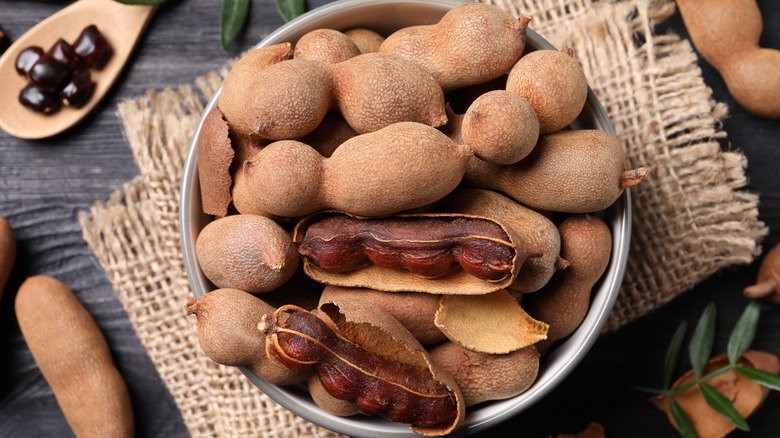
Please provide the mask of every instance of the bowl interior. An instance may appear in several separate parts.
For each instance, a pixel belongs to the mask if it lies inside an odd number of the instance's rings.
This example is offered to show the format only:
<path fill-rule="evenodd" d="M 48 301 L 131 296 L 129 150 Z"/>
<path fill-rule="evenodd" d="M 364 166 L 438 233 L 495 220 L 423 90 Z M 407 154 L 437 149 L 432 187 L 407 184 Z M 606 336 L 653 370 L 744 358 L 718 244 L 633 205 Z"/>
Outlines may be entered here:
<path fill-rule="evenodd" d="M 611 228 L 613 239 L 612 258 L 605 274 L 593 290 L 589 312 L 579 328 L 563 342 L 558 344 L 543 361 L 536 382 L 524 393 L 509 399 L 484 403 L 468 408 L 463 425 L 450 436 L 463 436 L 487 428 L 513 416 L 534 404 L 557 386 L 583 358 L 597 338 L 612 308 L 622 281 L 628 255 L 630 232 L 630 193 L 627 188 L 613 206 L 598 214 Z M 446 12 L 461 3 L 448 0 L 393 0 L 378 2 L 367 0 L 342 0 L 315 9 L 283 26 L 260 42 L 256 47 L 263 47 L 288 41 L 293 43 L 305 33 L 318 28 L 344 30 L 354 27 L 367 27 L 385 35 L 404 26 L 436 23 Z M 303 385 L 280 387 L 267 383 L 246 369 L 242 369 L 243 373 L 261 390 L 275 401 L 303 418 L 339 433 L 357 437 L 405 437 L 419 436 L 409 431 L 407 425 L 392 423 L 381 418 L 363 416 L 339 417 L 326 413 L 314 404 Z M 197 168 L 197 142 L 200 131 L 199 125 L 192 140 L 183 175 L 180 205 L 181 242 L 187 274 L 195 296 L 201 296 L 214 288 L 199 269 L 194 250 L 194 246 L 198 233 L 213 218 L 202 213 Z M 614 133 L 603 109 L 590 89 L 584 109 L 572 126 L 577 129 L 592 128 Z M 526 50 L 555 48 L 529 28 Z M 205 109 L 204 116 L 217 104 L 219 89 Z"/>

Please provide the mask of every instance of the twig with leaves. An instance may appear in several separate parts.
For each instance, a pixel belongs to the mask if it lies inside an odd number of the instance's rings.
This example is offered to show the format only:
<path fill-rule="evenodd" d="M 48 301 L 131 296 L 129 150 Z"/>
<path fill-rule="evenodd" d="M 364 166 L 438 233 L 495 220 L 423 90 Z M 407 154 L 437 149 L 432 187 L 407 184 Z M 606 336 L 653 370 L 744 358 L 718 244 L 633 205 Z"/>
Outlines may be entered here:
<path fill-rule="evenodd" d="M 245 26 L 250 4 L 250 0 L 223 0 L 220 21 L 220 40 L 222 49 L 227 50 L 231 43 Z M 297 17 L 305 12 L 305 4 L 304 0 L 275 0 L 277 10 L 286 23 Z M 114 0 L 125 4 L 146 5 L 159 5 L 169 0 Z"/>
<path fill-rule="evenodd" d="M 672 377 L 678 365 L 687 327 L 685 321 L 678 327 L 673 336 L 665 358 L 662 389 L 639 387 L 635 389 L 656 395 L 651 400 L 661 409 L 667 411 L 673 424 L 684 438 L 704 436 L 723 436 L 735 427 L 745 430 L 750 430 L 745 417 L 759 406 L 769 389 L 780 390 L 780 378 L 777 374 L 780 367 L 780 361 L 776 356 L 766 353 L 748 350 L 754 339 L 759 318 L 761 305 L 760 300 L 752 300 L 745 309 L 733 329 L 728 342 L 727 354 L 710 359 L 714 343 L 716 310 L 714 302 L 707 306 L 699 320 L 689 342 L 688 350 L 692 371 L 672 385 Z M 728 382 L 736 382 L 740 378 L 745 378 L 766 388 L 757 392 L 756 400 L 745 401 L 746 393 L 740 394 L 740 403 L 735 407 L 734 398 L 728 397 L 716 388 L 717 378 L 727 373 L 735 375 Z M 697 406 L 695 399 L 700 395 L 709 407 L 728 421 L 721 427 L 714 421 L 699 421 L 700 409 L 703 405 Z M 684 392 L 693 388 L 698 388 L 699 394 L 689 392 L 686 398 L 687 410 L 680 401 Z"/>

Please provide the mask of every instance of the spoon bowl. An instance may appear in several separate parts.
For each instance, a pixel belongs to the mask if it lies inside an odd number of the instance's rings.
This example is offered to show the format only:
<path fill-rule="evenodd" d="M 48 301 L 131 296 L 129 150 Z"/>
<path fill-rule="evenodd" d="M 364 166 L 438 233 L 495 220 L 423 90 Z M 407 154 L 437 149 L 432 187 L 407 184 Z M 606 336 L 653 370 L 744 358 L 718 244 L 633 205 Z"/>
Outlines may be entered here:
<path fill-rule="evenodd" d="M 76 124 L 86 116 L 105 95 L 121 72 L 156 9 L 156 6 L 128 5 L 111 0 L 79 0 L 42 21 L 16 40 L 0 58 L 0 75 L 3 79 L 0 89 L 0 129 L 15 137 L 27 139 L 43 139 L 60 133 Z M 72 44 L 83 29 L 92 24 L 96 25 L 113 49 L 113 55 L 101 70 L 90 69 L 95 88 L 92 96 L 84 106 L 77 108 L 66 106 L 54 114 L 41 114 L 25 107 L 18 101 L 19 93 L 28 84 L 28 79 L 16 72 L 15 64 L 18 54 L 27 47 L 38 46 L 47 51 L 60 37 Z"/>

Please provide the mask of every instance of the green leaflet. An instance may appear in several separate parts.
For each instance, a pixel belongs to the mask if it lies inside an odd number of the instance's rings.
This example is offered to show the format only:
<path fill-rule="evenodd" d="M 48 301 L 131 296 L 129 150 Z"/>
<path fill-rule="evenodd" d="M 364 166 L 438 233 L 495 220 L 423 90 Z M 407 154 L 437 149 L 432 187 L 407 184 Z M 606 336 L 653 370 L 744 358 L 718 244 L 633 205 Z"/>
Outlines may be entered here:
<path fill-rule="evenodd" d="M 244 26 L 248 13 L 250 2 L 249 0 L 223 0 L 221 15 L 220 38 L 222 49 L 226 51 L 232 42 Z"/>
<path fill-rule="evenodd" d="M 748 378 L 760 384 L 761 385 L 774 390 L 780 391 L 780 376 L 758 369 L 751 368 L 740 365 L 736 365 L 736 370 Z"/>
<path fill-rule="evenodd" d="M 703 382 L 699 383 L 699 387 L 706 402 L 715 410 L 731 422 L 741 430 L 749 431 L 749 426 L 745 420 L 734 407 L 730 400 L 719 392 L 713 387 Z"/>
<path fill-rule="evenodd" d="M 758 300 L 752 300 L 745 309 L 740 317 L 731 334 L 729 340 L 727 350 L 730 364 L 735 365 L 739 359 L 748 349 L 753 342 L 760 313 L 761 302 Z"/>
<path fill-rule="evenodd" d="M 674 372 L 677 367 L 685 334 L 687 330 L 687 322 L 682 322 L 678 327 L 673 336 L 667 351 L 664 363 L 663 386 L 664 390 L 669 389 L 672 382 Z"/>
<path fill-rule="evenodd" d="M 305 5 L 304 0 L 276 0 L 277 10 L 286 23 L 297 17 L 305 12 Z"/>
<path fill-rule="evenodd" d="M 689 355 L 694 375 L 699 378 L 703 369 L 711 354 L 714 340 L 715 330 L 715 320 L 716 308 L 714 303 L 710 303 L 705 309 L 697 324 L 689 344 Z"/>
<path fill-rule="evenodd" d="M 669 406 L 671 415 L 680 434 L 685 438 L 699 438 L 699 436 L 687 415 L 670 394 L 666 396 Z"/>

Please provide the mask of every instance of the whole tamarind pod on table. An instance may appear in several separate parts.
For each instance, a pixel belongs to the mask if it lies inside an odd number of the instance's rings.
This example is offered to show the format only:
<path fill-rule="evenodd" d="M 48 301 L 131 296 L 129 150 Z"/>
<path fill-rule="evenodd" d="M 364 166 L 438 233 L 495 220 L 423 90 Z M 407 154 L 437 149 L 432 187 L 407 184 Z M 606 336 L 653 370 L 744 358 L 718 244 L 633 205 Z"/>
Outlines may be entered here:
<path fill-rule="evenodd" d="M 677 6 L 690 37 L 699 54 L 721 74 L 731 95 L 746 110 L 761 117 L 780 119 L 780 50 L 760 47 L 759 42 L 763 26 L 761 13 L 756 0 L 677 0 Z"/>
<path fill-rule="evenodd" d="M 58 404 L 75 435 L 79 437 L 133 437 L 135 428 L 132 407 L 126 384 L 115 365 L 107 342 L 94 320 L 75 295 L 62 282 L 47 276 L 34 276 L 25 280 L 18 290 L 15 300 L 15 312 L 23 336 L 41 372 L 54 393 Z"/>
<path fill-rule="evenodd" d="M 648 168 L 626 169 L 625 152 L 617 138 L 602 130 L 582 130 L 562 131 L 540 136 L 539 141 L 529 156 L 517 163 L 506 166 L 495 165 L 476 158 L 470 160 L 463 181 L 473 186 L 503 192 L 522 204 L 539 210 L 574 213 L 589 213 L 604 209 L 613 204 L 627 187 L 636 186 L 645 180 Z"/>
<path fill-rule="evenodd" d="M 524 244 L 515 233 L 496 221 L 476 216 L 447 214 L 413 214 L 379 218 L 360 218 L 336 212 L 325 212 L 302 219 L 296 226 L 293 237 L 304 260 L 304 269 L 309 276 L 326 284 L 355 287 L 364 287 L 387 291 L 404 291 L 453 294 L 483 294 L 500 289 L 511 283 L 528 255 Z"/>
<path fill-rule="evenodd" d="M 757 275 L 756 284 L 748 287 L 744 289 L 744 295 L 750 298 L 766 298 L 773 302 L 780 303 L 780 244 L 776 244 L 764 257 L 759 267 Z"/>
<path fill-rule="evenodd" d="M 240 127 L 234 131 L 243 136 L 258 137 L 271 140 L 296 139 L 311 133 L 321 122 L 329 109 L 338 110 L 353 129 L 360 134 L 376 131 L 394 123 L 408 121 L 422 123 L 435 127 L 446 123 L 443 91 L 428 73 L 410 61 L 394 55 L 377 53 L 366 53 L 336 64 L 331 64 L 305 59 L 289 59 L 250 74 L 252 87 L 242 89 L 243 97 L 230 102 L 238 108 L 220 106 L 230 125 Z M 233 123 L 228 113 L 236 113 L 239 119 Z"/>
<path fill-rule="evenodd" d="M 3 291 L 10 275 L 13 267 L 16 255 L 16 240 L 12 228 L 6 219 L 0 216 L 0 299 L 2 299 Z"/>
<path fill-rule="evenodd" d="M 477 3 L 470 3 L 454 8 L 444 15 L 437 24 L 430 25 L 410 26 L 399 30 L 387 37 L 380 47 L 380 52 L 396 54 L 417 63 L 432 75 L 446 92 L 452 90 L 489 81 L 506 73 L 521 56 L 525 47 L 526 39 L 526 30 L 531 18 L 521 14 L 518 19 L 496 6 Z"/>
<path fill-rule="evenodd" d="M 458 189 L 432 205 L 431 211 L 443 213 L 459 213 L 486 217 L 501 222 L 513 230 L 528 249 L 529 256 L 522 265 L 515 279 L 507 288 L 513 291 L 527 293 L 537 291 L 548 282 L 556 270 L 567 268 L 568 262 L 560 256 L 560 236 L 556 225 L 543 215 L 522 205 L 495 191 L 479 189 Z"/>
<path fill-rule="evenodd" d="M 245 367 L 264 380 L 277 385 L 288 385 L 304 381 L 310 373 L 279 367 L 269 361 L 265 354 L 265 337 L 257 332 L 256 325 L 263 315 L 273 313 L 276 309 L 252 294 L 236 289 L 223 288 L 212 291 L 200 297 L 189 299 L 185 306 L 185 314 L 197 316 L 198 335 L 199 343 L 204 353 L 214 362 L 228 366 Z"/>
<path fill-rule="evenodd" d="M 360 135 L 347 140 L 335 150 L 330 158 L 326 158 L 304 143 L 293 141 L 280 141 L 269 144 L 250 161 L 246 161 L 234 177 L 233 198 L 236 209 L 242 213 L 269 214 L 285 217 L 301 216 L 329 208 L 345 211 L 359 216 L 381 216 L 424 205 L 440 199 L 454 189 L 460 183 L 467 164 L 472 155 L 467 147 L 453 143 L 446 135 L 427 125 L 413 122 L 401 122 L 372 133 Z"/>
<path fill-rule="evenodd" d="M 284 306 L 261 320 L 257 328 L 266 335 L 266 352 L 270 358 L 289 368 L 315 370 L 328 393 L 338 398 L 354 400 L 360 412 L 371 415 L 381 415 L 393 421 L 411 424 L 410 429 L 423 435 L 444 435 L 455 429 L 461 423 L 464 410 L 462 395 L 450 376 L 437 368 L 423 348 L 401 324 L 383 311 L 360 301 L 323 303 L 317 310 L 326 314 L 332 326 L 316 315 L 294 306 Z"/>
<path fill-rule="evenodd" d="M 592 215 L 577 215 L 565 219 L 559 226 L 562 244 L 561 254 L 570 264 L 566 269 L 557 272 L 546 286 L 537 292 L 523 296 L 523 307 L 533 317 L 550 325 L 546 339 L 536 344 L 540 353 L 545 354 L 553 343 L 569 335 L 577 329 L 588 312 L 592 288 L 601 277 L 609 263 L 612 246 L 611 232 L 603 221 Z"/>

